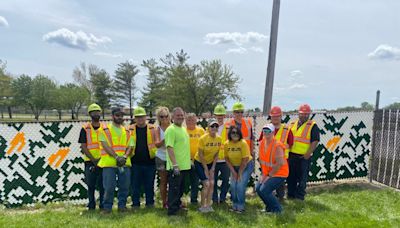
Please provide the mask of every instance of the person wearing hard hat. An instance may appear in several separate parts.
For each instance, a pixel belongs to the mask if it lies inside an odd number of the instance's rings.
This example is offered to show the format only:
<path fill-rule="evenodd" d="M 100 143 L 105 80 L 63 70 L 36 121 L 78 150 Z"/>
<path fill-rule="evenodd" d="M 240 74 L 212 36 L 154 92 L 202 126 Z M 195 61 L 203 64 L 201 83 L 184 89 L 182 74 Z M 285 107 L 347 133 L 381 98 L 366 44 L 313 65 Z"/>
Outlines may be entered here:
<path fill-rule="evenodd" d="M 261 141 L 259 149 L 259 159 L 261 167 L 262 173 L 261 177 L 256 185 L 256 191 L 259 196 L 265 204 L 265 212 L 274 213 L 281 213 L 282 208 L 278 200 L 272 193 L 284 183 L 286 177 L 288 176 L 289 172 L 287 161 L 284 157 L 284 144 L 275 138 L 274 139 L 274 134 L 275 128 L 273 124 L 268 124 L 262 128 L 264 137 Z"/>
<path fill-rule="evenodd" d="M 188 113 L 186 116 L 186 130 L 189 136 L 190 142 L 190 150 L 191 166 L 190 175 L 191 203 L 193 204 L 197 204 L 198 202 L 198 195 L 199 187 L 198 189 L 199 183 L 199 178 L 194 165 L 194 159 L 198 151 L 199 139 L 205 134 L 205 130 L 201 127 L 197 125 L 197 118 L 195 114 L 193 113 Z"/>
<path fill-rule="evenodd" d="M 249 146 L 251 154 L 254 158 L 254 143 L 253 139 L 254 139 L 253 135 L 252 122 L 250 118 L 244 118 L 243 115 L 245 109 L 244 104 L 240 102 L 235 102 L 232 109 L 234 118 L 232 120 L 228 121 L 229 126 L 236 126 L 241 130 L 243 138 Z"/>
<path fill-rule="evenodd" d="M 275 129 L 274 133 L 275 139 L 281 142 L 285 147 L 285 159 L 288 159 L 289 153 L 289 151 L 293 144 L 293 140 L 294 140 L 293 134 L 289 126 L 283 123 L 282 122 L 282 118 L 283 114 L 281 108 L 278 106 L 273 106 L 270 111 L 271 123 L 274 125 Z M 281 202 L 284 198 L 285 194 L 285 183 L 284 183 L 276 190 L 277 196 Z"/>
<path fill-rule="evenodd" d="M 129 126 L 130 134 L 136 144 L 131 159 L 132 164 L 131 171 L 132 208 L 136 208 L 140 207 L 140 197 L 141 189 L 144 188 L 146 203 L 146 207 L 154 207 L 154 183 L 156 171 L 155 162 L 155 157 L 157 152 L 157 148 L 155 144 L 156 136 L 156 130 L 154 126 L 147 123 L 147 115 L 145 109 L 141 107 L 136 107 L 134 110 L 135 124 Z"/>
<path fill-rule="evenodd" d="M 213 202 L 218 204 L 225 203 L 227 193 L 229 189 L 229 184 L 230 170 L 226 163 L 223 146 L 220 148 L 218 159 L 215 168 L 214 178 L 214 182 L 213 199 L 212 197 Z M 226 115 L 226 109 L 222 104 L 218 104 L 214 109 L 214 115 L 218 122 L 219 126 L 218 130 L 218 134 L 221 138 L 222 142 L 222 146 L 227 140 L 227 133 L 229 128 L 224 123 L 224 119 Z M 221 179 L 220 194 L 218 194 L 218 180 Z"/>
<path fill-rule="evenodd" d="M 88 113 L 91 119 L 91 122 L 84 125 L 81 130 L 78 142 L 81 144 L 81 150 L 84 156 L 85 176 L 85 181 L 87 185 L 88 204 L 87 206 L 88 210 L 95 210 L 96 206 L 95 194 L 96 186 L 99 190 L 99 197 L 100 203 L 99 208 L 103 210 L 103 201 L 104 191 L 102 179 L 102 169 L 96 166 L 101 157 L 100 150 L 99 135 L 101 130 L 101 126 L 100 121 L 102 108 L 97 104 L 94 103 L 88 106 Z"/>
<path fill-rule="evenodd" d="M 102 212 L 105 214 L 111 213 L 113 205 L 115 192 L 115 188 L 118 187 L 118 212 L 127 212 L 126 204 L 129 192 L 130 180 L 130 170 L 131 162 L 130 157 L 135 143 L 132 137 L 130 137 L 129 130 L 123 125 L 124 119 L 124 112 L 122 108 L 118 107 L 112 109 L 112 123 L 107 124 L 103 124 L 101 133 L 99 139 L 102 147 L 100 160 L 97 165 L 103 169 L 104 203 L 103 201 L 104 208 Z"/>
<path fill-rule="evenodd" d="M 312 155 L 316 148 L 320 140 L 320 136 L 319 129 L 315 121 L 310 120 L 311 108 L 308 104 L 304 104 L 299 107 L 299 119 L 292 123 L 291 124 L 291 129 L 293 133 L 294 137 L 294 141 L 293 145 L 290 150 L 288 161 L 289 161 L 289 175 L 287 179 L 288 187 L 288 199 L 295 199 L 304 200 L 306 193 L 306 185 L 310 168 Z"/>

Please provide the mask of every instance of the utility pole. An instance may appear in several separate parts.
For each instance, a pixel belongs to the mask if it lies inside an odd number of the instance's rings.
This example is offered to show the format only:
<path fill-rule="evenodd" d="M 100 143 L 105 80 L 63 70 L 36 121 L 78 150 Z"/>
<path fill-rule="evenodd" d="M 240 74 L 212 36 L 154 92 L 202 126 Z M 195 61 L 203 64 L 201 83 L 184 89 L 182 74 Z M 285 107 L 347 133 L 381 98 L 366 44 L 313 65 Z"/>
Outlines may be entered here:
<path fill-rule="evenodd" d="M 264 98 L 263 111 L 263 116 L 268 115 L 271 107 L 272 101 L 273 90 L 274 78 L 275 64 L 277 44 L 278 27 L 279 19 L 280 0 L 274 0 L 273 3 L 272 16 L 271 20 L 270 39 L 269 46 L 268 61 L 267 72 L 265 84 Z"/>

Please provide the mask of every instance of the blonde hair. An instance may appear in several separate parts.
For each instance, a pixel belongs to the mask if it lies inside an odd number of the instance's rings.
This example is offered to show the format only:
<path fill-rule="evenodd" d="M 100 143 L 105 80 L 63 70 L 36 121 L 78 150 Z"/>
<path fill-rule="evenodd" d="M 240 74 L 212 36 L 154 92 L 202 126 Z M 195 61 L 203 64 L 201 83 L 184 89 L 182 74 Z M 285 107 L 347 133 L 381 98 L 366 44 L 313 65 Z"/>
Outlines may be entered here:
<path fill-rule="evenodd" d="M 163 106 L 158 106 L 156 110 L 157 124 L 159 127 L 161 124 L 161 120 L 160 116 L 163 114 L 167 115 L 168 117 L 169 123 L 171 120 L 171 116 L 168 108 Z"/>
<path fill-rule="evenodd" d="M 197 117 L 195 113 L 187 113 L 186 115 L 186 119 L 192 118 L 196 118 L 197 120 Z"/>

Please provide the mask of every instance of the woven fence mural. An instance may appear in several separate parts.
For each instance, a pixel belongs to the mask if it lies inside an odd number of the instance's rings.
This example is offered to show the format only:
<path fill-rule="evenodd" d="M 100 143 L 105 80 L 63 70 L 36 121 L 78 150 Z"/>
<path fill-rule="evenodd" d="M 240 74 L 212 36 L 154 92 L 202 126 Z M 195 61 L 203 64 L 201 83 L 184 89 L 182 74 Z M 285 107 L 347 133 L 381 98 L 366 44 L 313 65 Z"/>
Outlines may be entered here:
<path fill-rule="evenodd" d="M 64 200 L 80 203 L 86 203 L 86 186 L 84 182 L 84 166 L 80 146 L 77 142 L 81 128 L 84 122 L 50 122 L 46 123 L 14 123 L 10 124 L 0 123 L 0 204 L 8 206 L 16 206 L 24 204 L 43 203 Z M 359 177 L 366 177 L 368 173 L 368 165 L 372 126 L 372 112 L 359 112 L 355 113 L 336 113 L 318 114 L 311 117 L 317 122 L 321 132 L 321 142 L 313 156 L 313 162 L 310 174 L 310 181 L 320 181 Z M 258 137 L 263 125 L 269 121 L 263 117 L 256 117 L 255 122 L 255 136 Z M 258 165 L 252 179 L 261 173 Z M 292 118 L 288 115 L 284 120 L 287 122 Z"/>

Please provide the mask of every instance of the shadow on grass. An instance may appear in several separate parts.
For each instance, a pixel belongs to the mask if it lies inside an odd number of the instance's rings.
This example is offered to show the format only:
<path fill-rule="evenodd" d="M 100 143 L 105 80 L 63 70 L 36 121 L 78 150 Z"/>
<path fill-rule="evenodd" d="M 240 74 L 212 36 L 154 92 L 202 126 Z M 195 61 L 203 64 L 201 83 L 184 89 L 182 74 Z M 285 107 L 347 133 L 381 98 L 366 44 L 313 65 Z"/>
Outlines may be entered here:
<path fill-rule="evenodd" d="M 360 192 L 360 191 L 381 190 L 382 190 L 382 188 L 368 183 L 345 183 L 343 184 L 335 184 L 329 185 L 315 186 L 308 189 L 308 193 L 311 195 L 318 195 L 326 193 L 332 194 L 339 193 Z"/>

